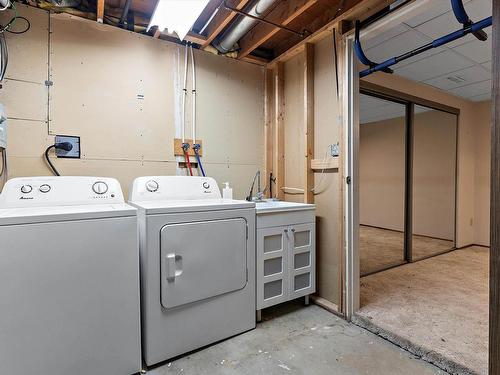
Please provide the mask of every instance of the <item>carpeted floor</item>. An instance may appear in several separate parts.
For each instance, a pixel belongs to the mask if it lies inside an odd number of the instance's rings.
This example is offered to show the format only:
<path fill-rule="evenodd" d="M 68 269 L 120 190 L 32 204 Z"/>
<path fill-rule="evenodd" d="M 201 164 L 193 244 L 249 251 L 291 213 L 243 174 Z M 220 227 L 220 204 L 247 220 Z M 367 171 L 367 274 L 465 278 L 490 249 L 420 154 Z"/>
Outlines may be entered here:
<path fill-rule="evenodd" d="M 404 261 L 404 235 L 402 232 L 360 225 L 360 269 L 362 276 L 390 266 L 399 264 Z M 453 248 L 453 241 L 450 241 L 423 236 L 414 235 L 412 240 L 413 244 L 413 255 L 414 259 L 424 258 Z"/>
<path fill-rule="evenodd" d="M 354 322 L 382 336 L 453 374 L 487 374 L 488 330 L 488 293 L 489 249 L 480 247 L 470 247 L 378 273 L 362 278 L 360 292 L 361 308 L 354 318 Z"/>

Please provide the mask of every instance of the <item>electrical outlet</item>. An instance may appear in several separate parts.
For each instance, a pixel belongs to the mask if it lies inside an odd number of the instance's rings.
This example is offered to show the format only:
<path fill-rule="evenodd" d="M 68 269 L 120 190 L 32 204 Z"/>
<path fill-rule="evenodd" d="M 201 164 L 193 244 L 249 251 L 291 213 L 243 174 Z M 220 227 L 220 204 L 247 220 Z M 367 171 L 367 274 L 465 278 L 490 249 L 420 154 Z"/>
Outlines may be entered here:
<path fill-rule="evenodd" d="M 67 151 L 59 149 L 55 150 L 57 158 L 80 158 L 80 137 L 78 136 L 69 136 L 57 135 L 55 138 L 55 143 L 67 142 L 72 143 L 73 147 L 71 151 Z"/>
<path fill-rule="evenodd" d="M 340 150 L 339 143 L 335 143 L 337 144 L 331 144 L 330 147 L 330 155 L 333 157 L 338 157 L 340 153 Z"/>

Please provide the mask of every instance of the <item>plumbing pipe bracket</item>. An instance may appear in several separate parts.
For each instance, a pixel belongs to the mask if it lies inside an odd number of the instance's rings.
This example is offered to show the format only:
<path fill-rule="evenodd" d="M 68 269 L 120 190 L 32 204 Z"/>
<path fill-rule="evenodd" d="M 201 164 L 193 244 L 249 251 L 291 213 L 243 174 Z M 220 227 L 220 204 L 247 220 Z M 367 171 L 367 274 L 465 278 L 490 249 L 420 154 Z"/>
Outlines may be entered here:
<path fill-rule="evenodd" d="M 354 48 L 357 56 L 361 63 L 368 66 L 369 68 L 373 68 L 380 64 L 374 62 L 367 57 L 363 50 L 360 40 L 360 36 L 361 24 L 359 20 L 358 19 L 355 23 L 355 33 Z M 391 74 L 393 73 L 393 70 L 387 67 L 381 70 L 383 72 Z"/>
<path fill-rule="evenodd" d="M 471 26 L 474 22 L 470 18 L 467 13 L 464 7 L 462 0 L 451 0 L 452 9 L 455 16 L 458 22 L 462 24 L 464 29 Z M 488 37 L 487 33 L 483 30 L 479 30 L 472 33 L 478 40 L 483 41 L 487 41 Z"/>

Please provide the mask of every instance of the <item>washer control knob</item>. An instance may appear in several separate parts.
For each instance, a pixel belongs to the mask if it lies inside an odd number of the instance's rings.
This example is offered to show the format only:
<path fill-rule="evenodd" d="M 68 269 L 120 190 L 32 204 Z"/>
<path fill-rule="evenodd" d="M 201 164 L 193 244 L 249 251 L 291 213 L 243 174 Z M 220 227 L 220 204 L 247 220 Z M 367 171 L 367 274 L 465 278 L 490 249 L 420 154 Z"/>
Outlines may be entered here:
<path fill-rule="evenodd" d="M 146 189 L 150 192 L 156 192 L 159 188 L 159 183 L 154 180 L 150 180 L 146 182 Z"/>
<path fill-rule="evenodd" d="M 108 190 L 108 186 L 105 182 L 101 181 L 98 181 L 93 184 L 92 188 L 95 193 L 100 195 L 105 194 Z"/>
<path fill-rule="evenodd" d="M 42 193 L 47 193 L 51 190 L 51 186 L 47 184 L 44 184 L 39 187 L 39 191 Z"/>
<path fill-rule="evenodd" d="M 210 186 L 209 182 L 205 181 L 204 183 L 203 181 L 203 188 L 208 189 L 210 188 Z"/>
<path fill-rule="evenodd" d="M 23 185 L 21 188 L 21 192 L 24 194 L 26 194 L 31 193 L 33 189 L 31 185 Z"/>

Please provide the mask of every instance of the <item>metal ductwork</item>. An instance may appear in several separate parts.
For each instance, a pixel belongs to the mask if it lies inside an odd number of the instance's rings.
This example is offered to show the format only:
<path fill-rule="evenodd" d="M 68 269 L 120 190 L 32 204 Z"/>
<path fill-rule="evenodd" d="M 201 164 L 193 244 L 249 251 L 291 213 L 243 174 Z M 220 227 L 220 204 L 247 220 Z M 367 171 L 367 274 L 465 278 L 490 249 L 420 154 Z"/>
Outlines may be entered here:
<path fill-rule="evenodd" d="M 249 17 L 243 16 L 228 30 L 215 46 L 221 53 L 227 53 L 233 50 L 236 44 L 258 21 Z M 268 9 L 277 1 L 275 0 L 258 0 L 247 13 L 252 16 L 257 17 L 263 17 Z"/>

